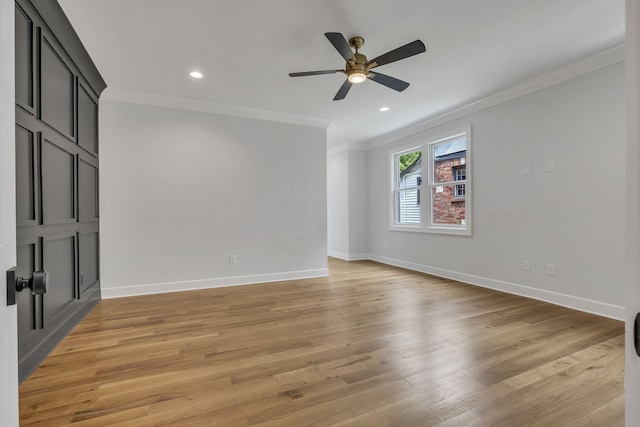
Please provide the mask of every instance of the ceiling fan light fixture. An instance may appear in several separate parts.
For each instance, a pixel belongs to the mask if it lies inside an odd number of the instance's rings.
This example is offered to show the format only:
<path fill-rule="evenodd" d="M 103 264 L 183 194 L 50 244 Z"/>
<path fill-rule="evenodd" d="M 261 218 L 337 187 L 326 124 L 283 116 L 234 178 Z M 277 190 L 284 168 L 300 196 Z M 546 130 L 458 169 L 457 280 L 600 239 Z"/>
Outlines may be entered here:
<path fill-rule="evenodd" d="M 367 76 L 365 72 L 361 71 L 357 71 L 350 73 L 348 76 L 348 81 L 353 84 L 358 84 L 364 82 L 367 78 Z"/>

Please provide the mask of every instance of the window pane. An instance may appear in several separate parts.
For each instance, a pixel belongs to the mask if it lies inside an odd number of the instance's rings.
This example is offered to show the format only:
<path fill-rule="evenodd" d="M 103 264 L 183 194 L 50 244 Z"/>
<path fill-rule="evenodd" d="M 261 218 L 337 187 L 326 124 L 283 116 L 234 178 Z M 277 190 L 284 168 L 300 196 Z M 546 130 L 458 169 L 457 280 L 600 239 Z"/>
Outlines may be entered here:
<path fill-rule="evenodd" d="M 420 190 L 416 189 L 408 190 L 397 191 L 398 198 L 397 202 L 398 209 L 397 213 L 398 215 L 397 222 L 400 224 L 420 224 Z"/>
<path fill-rule="evenodd" d="M 399 174 L 398 181 L 398 188 L 402 188 L 420 186 L 422 177 L 421 158 L 421 149 L 413 152 L 407 153 L 397 156 L 398 167 L 397 168 Z"/>
<path fill-rule="evenodd" d="M 462 137 L 433 145 L 433 165 L 434 183 L 443 183 L 466 179 L 466 171 L 463 166 L 466 165 L 466 138 Z"/>
<path fill-rule="evenodd" d="M 464 195 L 456 197 L 456 192 L 460 193 L 465 191 L 465 184 L 457 185 L 439 186 L 433 187 L 433 224 L 460 225 L 465 225 L 465 200 Z"/>

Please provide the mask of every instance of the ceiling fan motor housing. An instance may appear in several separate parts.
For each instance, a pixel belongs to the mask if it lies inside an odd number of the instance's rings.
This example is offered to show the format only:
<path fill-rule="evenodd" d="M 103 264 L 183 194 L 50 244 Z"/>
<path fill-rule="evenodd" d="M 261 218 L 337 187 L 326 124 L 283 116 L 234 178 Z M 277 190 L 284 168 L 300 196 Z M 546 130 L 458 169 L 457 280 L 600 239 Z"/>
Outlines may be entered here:
<path fill-rule="evenodd" d="M 365 55 L 356 52 L 351 60 L 347 61 L 345 69 L 348 71 L 353 70 L 358 70 L 365 71 L 366 67 L 367 59 Z"/>
<path fill-rule="evenodd" d="M 368 73 L 366 66 L 366 58 L 363 54 L 355 53 L 353 59 L 347 62 L 344 73 L 347 75 L 349 82 L 354 83 L 361 83 L 365 81 L 367 77 Z"/>

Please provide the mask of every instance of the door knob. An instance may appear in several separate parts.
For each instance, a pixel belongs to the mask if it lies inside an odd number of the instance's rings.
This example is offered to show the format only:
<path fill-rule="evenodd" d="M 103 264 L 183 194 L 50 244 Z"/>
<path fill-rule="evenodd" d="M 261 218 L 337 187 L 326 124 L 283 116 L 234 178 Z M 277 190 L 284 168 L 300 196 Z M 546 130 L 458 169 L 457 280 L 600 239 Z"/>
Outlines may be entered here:
<path fill-rule="evenodd" d="M 634 344 L 636 352 L 636 353 L 640 358 L 640 313 L 637 313 L 634 323 Z"/>
<path fill-rule="evenodd" d="M 20 292 L 28 288 L 31 289 L 32 295 L 42 295 L 47 292 L 48 280 L 48 272 L 44 271 L 36 271 L 32 273 L 32 277 L 28 279 L 25 279 L 21 277 L 17 277 L 15 283 L 16 291 Z"/>
<path fill-rule="evenodd" d="M 28 279 L 16 276 L 16 268 L 14 267 L 7 271 L 7 305 L 12 305 L 16 304 L 16 293 L 28 288 L 30 289 L 33 295 L 42 295 L 47 292 L 47 289 L 49 281 L 49 277 L 47 271 L 37 271 L 32 273 L 32 277 Z"/>

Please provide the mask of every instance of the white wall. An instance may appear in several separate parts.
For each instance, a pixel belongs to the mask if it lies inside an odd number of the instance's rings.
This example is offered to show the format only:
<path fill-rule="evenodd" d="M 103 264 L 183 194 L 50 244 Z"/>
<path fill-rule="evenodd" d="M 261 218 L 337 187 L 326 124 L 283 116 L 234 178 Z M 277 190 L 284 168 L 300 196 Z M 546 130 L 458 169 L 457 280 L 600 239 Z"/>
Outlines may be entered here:
<path fill-rule="evenodd" d="M 349 150 L 348 166 L 349 180 L 349 247 L 350 259 L 365 259 L 368 252 L 368 192 L 361 190 L 367 188 L 368 172 L 368 152 L 363 150 Z"/>
<path fill-rule="evenodd" d="M 326 129 L 160 107 L 107 101 L 100 101 L 100 139 L 101 275 L 103 296 L 108 297 L 206 287 L 327 275 L 326 160 Z M 229 264 L 229 254 L 237 254 L 238 264 Z"/>
<path fill-rule="evenodd" d="M 368 172 L 368 152 L 363 150 L 349 149 L 337 150 L 329 153 L 327 162 L 328 184 L 328 198 L 327 202 L 328 220 L 328 255 L 347 260 L 367 259 L 368 246 L 368 199 L 367 192 L 361 190 L 367 186 Z"/>
<path fill-rule="evenodd" d="M 14 47 L 15 43 L 14 20 L 14 0 L 0 0 L 0 170 L 0 269 L 2 273 L 0 277 L 0 426 L 5 427 L 18 426 L 18 366 L 17 343 L 17 314 L 15 305 L 10 307 L 6 306 L 6 281 L 4 271 L 16 265 L 15 183 L 15 122 Z"/>
<path fill-rule="evenodd" d="M 374 259 L 550 301 L 618 318 L 624 314 L 625 183 L 624 64 L 618 63 L 545 89 L 446 123 L 369 152 L 369 252 Z M 389 151 L 463 125 L 472 125 L 473 181 L 473 236 L 467 237 L 389 231 Z M 557 171 L 545 172 L 546 160 L 555 160 Z M 546 275 L 546 266 L 549 262 L 556 265 L 556 276 Z M 524 258 L 531 261 L 532 271 L 524 272 L 522 266 Z M 532 174 L 523 175 L 525 163 L 531 164 Z"/>
<path fill-rule="evenodd" d="M 344 259 L 348 259 L 349 249 L 349 184 L 348 175 L 349 169 L 348 154 L 348 150 L 342 150 L 327 156 L 327 188 L 328 194 L 327 201 L 328 223 L 328 251 L 329 255 Z"/>

